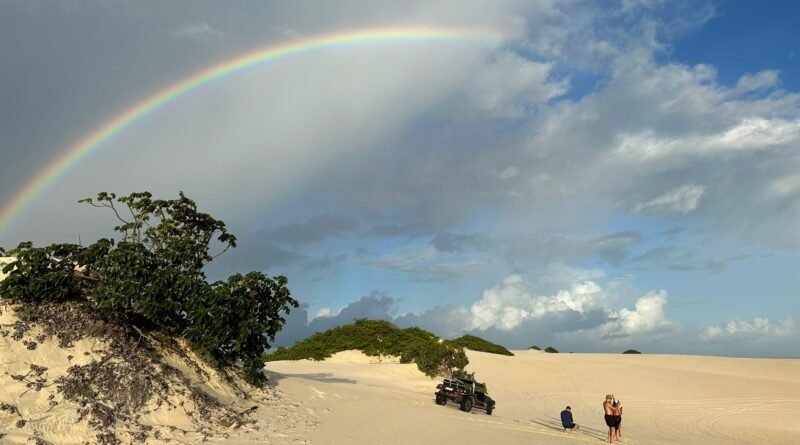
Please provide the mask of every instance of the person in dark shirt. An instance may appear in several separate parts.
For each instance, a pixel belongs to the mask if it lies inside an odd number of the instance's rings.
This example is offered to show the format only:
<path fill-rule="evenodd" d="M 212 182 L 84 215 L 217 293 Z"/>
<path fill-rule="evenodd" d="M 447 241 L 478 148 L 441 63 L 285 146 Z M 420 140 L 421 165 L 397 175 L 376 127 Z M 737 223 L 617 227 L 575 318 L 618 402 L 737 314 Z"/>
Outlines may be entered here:
<path fill-rule="evenodd" d="M 562 425 L 565 431 L 571 433 L 578 430 L 579 426 L 574 423 L 573 417 L 571 412 L 571 408 L 572 407 L 568 406 L 560 413 L 561 417 Z"/>

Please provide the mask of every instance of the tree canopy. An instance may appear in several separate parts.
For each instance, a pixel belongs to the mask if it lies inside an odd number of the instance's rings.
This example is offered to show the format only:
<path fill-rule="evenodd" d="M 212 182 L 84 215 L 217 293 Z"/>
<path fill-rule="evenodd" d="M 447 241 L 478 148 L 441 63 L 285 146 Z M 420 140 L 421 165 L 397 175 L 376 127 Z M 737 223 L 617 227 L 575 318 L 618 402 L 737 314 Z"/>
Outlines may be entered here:
<path fill-rule="evenodd" d="M 111 210 L 120 223 L 113 229 L 121 235 L 121 240 L 101 239 L 88 246 L 73 244 L 56 244 L 35 248 L 31 242 L 23 242 L 4 254 L 15 257 L 16 261 L 3 267 L 6 279 L 0 282 L 0 297 L 28 304 L 53 303 L 75 300 L 83 302 L 100 316 L 115 318 L 140 328 L 150 329 L 185 338 L 204 357 L 220 366 L 243 362 L 247 380 L 255 384 L 263 383 L 263 354 L 285 323 L 284 315 L 299 306 L 287 287 L 288 281 L 285 276 L 270 277 L 261 272 L 231 275 L 228 279 L 209 283 L 202 269 L 213 259 L 236 245 L 236 237 L 227 231 L 225 223 L 199 211 L 195 202 L 182 193 L 174 200 L 153 199 L 148 191 L 120 197 L 104 192 L 78 202 Z M 218 250 L 212 253 L 212 243 Z"/>

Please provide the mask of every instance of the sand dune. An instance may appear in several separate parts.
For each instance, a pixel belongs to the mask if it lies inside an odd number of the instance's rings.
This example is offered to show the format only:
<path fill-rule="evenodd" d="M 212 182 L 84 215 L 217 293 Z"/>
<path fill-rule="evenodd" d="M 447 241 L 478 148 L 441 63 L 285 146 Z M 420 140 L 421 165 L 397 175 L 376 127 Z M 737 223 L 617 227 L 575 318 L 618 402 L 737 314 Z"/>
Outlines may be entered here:
<path fill-rule="evenodd" d="M 299 361 L 270 363 L 268 367 L 278 387 L 288 398 L 302 403 L 308 414 L 318 419 L 319 427 L 307 435 L 314 444 L 368 444 L 448 443 L 471 444 L 502 443 L 600 443 L 605 437 L 606 430 L 602 418 L 602 397 L 613 391 L 625 407 L 623 427 L 624 443 L 635 444 L 792 444 L 800 441 L 800 360 L 770 360 L 658 355 L 552 354 L 530 351 L 515 351 L 515 358 L 469 351 L 471 370 L 487 383 L 491 393 L 498 401 L 497 411 L 490 417 L 480 410 L 464 414 L 454 406 L 440 407 L 433 403 L 434 381 L 420 374 L 414 366 L 394 363 L 371 364 L 358 352 L 341 353 L 326 362 Z M 575 419 L 584 428 L 576 434 L 568 435 L 561 430 L 558 414 L 567 403 L 572 406 Z"/>

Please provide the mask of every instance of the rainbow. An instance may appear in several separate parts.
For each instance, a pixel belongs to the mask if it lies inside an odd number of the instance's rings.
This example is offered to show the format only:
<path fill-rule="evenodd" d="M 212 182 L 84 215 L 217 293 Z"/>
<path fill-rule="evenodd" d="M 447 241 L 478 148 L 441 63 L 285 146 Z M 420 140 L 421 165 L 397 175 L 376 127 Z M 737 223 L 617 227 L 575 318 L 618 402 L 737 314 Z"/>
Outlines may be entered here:
<path fill-rule="evenodd" d="M 109 140 L 147 115 L 170 103 L 203 85 L 260 65 L 281 60 L 291 56 L 300 55 L 328 49 L 361 45 L 443 40 L 474 40 L 483 42 L 500 43 L 502 39 L 499 33 L 483 29 L 414 27 L 358 30 L 318 36 L 265 47 L 210 67 L 189 76 L 151 95 L 105 123 L 65 150 L 46 166 L 38 171 L 19 191 L 0 208 L 0 233 L 4 232 L 15 219 L 50 187 L 93 151 Z"/>

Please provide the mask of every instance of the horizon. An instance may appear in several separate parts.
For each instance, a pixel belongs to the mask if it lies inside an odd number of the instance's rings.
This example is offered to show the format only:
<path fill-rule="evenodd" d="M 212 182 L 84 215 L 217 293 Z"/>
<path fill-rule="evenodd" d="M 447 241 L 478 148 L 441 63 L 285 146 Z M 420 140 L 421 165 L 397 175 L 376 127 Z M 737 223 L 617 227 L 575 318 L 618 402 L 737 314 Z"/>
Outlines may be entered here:
<path fill-rule="evenodd" d="M 310 335 L 361 318 L 388 320 L 400 327 L 418 326 L 446 339 L 472 334 L 517 351 L 533 344 L 584 353 L 633 349 L 649 354 L 800 358 L 800 96 L 800 38 L 792 20 L 800 10 L 795 2 L 750 3 L 727 1 L 652 2 L 643 0 L 546 2 L 473 0 L 406 3 L 246 2 L 235 5 L 201 2 L 145 5 L 102 1 L 0 3 L 0 54 L 5 62 L 0 75 L 0 133 L 4 135 L 0 173 L 0 246 L 9 249 L 28 239 L 37 245 L 94 240 L 112 235 L 110 215 L 76 203 L 103 190 L 123 194 L 145 190 L 167 200 L 184 191 L 202 210 L 226 222 L 240 245 L 208 265 L 209 279 L 251 270 L 289 277 L 289 290 L 303 305 L 291 313 L 274 346 L 287 346 Z"/>

